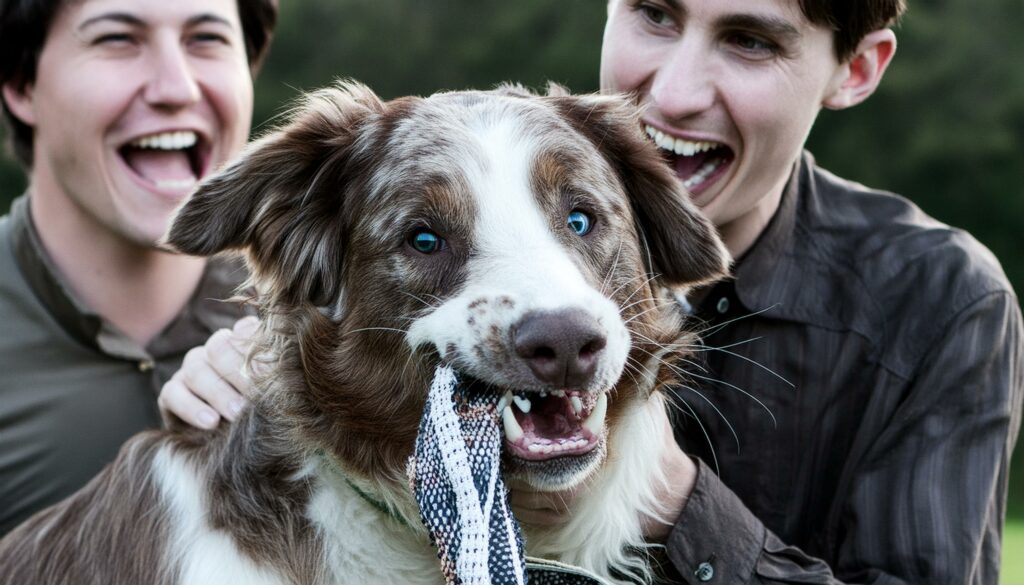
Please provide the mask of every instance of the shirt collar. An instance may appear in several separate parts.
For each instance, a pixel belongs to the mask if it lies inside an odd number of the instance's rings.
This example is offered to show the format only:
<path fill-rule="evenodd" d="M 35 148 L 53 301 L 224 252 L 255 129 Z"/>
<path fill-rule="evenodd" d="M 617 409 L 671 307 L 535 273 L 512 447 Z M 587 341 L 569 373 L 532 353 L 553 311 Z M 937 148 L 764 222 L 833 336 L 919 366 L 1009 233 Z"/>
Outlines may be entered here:
<path fill-rule="evenodd" d="M 218 260 L 209 262 L 198 287 L 181 314 L 146 346 L 142 346 L 117 329 L 114 325 L 92 310 L 76 295 L 45 250 L 30 214 L 31 196 L 22 196 L 14 202 L 10 211 L 12 245 L 18 266 L 32 290 L 54 319 L 70 336 L 80 343 L 107 354 L 134 360 L 156 358 L 176 353 L 202 343 L 210 333 L 218 328 L 228 326 L 236 319 L 244 315 L 244 310 L 235 304 L 220 301 L 231 296 L 235 288 L 244 278 L 244 268 L 240 261 Z"/>
<path fill-rule="evenodd" d="M 794 164 L 789 180 L 783 190 L 779 206 L 763 232 L 740 261 L 735 270 L 735 291 L 740 302 L 751 312 L 768 310 L 782 298 L 782 291 L 801 284 L 790 279 L 788 271 L 779 271 L 779 264 L 787 259 L 797 225 L 797 213 L 801 190 L 808 188 L 810 182 L 808 174 L 813 165 L 813 157 L 806 151 Z"/>

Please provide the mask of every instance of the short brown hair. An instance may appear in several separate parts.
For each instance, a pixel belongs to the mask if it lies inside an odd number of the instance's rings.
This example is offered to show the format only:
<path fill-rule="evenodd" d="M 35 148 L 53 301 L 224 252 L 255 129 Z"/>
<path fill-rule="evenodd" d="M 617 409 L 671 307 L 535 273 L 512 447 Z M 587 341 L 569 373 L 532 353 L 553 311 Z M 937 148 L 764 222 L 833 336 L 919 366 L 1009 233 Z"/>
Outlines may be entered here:
<path fill-rule="evenodd" d="M 70 0 L 0 0 L 0 86 L 10 83 L 18 90 L 22 90 L 35 81 L 37 64 L 50 28 L 58 12 Z M 277 19 L 278 0 L 236 0 L 248 59 L 251 70 L 255 74 L 267 53 Z M 17 161 L 27 168 L 32 166 L 33 130 L 12 115 L 0 96 L 0 108 L 8 136 L 9 147 Z"/>
<path fill-rule="evenodd" d="M 868 34 L 874 31 L 895 25 L 906 9 L 906 0 L 799 0 L 800 7 L 805 17 L 813 24 L 827 28 L 833 31 L 835 55 L 841 62 L 846 60 L 852 56 L 861 40 Z"/>

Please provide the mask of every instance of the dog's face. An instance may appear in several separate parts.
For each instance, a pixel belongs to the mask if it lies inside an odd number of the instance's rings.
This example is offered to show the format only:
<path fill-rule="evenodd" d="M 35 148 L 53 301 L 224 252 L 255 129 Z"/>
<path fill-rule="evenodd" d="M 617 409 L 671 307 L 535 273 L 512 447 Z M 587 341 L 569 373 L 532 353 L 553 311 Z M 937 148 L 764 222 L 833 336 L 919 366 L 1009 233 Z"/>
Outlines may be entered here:
<path fill-rule="evenodd" d="M 269 328 L 285 340 L 267 344 L 282 358 L 269 383 L 285 390 L 289 398 L 278 401 L 310 440 L 328 447 L 354 471 L 381 478 L 399 474 L 412 448 L 434 364 L 451 363 L 464 379 L 505 397 L 499 405 L 506 434 L 506 472 L 541 488 L 575 485 L 600 464 L 617 417 L 635 401 L 645 399 L 660 374 L 659 359 L 680 333 L 672 312 L 655 299 L 655 288 L 703 282 L 723 274 L 728 259 L 710 224 L 697 213 L 653 148 L 640 136 L 634 110 L 622 99 L 609 97 L 531 96 L 520 90 L 454 93 L 382 103 L 365 88 L 350 84 L 313 94 L 286 127 L 254 144 L 240 160 L 203 186 L 179 212 L 168 241 L 182 252 L 207 255 L 231 248 L 246 250 Z"/>

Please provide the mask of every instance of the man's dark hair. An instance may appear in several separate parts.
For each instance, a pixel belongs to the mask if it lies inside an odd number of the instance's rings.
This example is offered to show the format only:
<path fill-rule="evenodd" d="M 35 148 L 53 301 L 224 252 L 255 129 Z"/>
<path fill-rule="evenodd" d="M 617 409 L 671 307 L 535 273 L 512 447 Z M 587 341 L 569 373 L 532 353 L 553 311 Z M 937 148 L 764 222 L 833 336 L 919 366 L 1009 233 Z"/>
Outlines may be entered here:
<path fill-rule="evenodd" d="M 50 28 L 59 10 L 73 0 L 0 0 L 0 86 L 10 83 L 18 90 L 23 90 L 35 80 L 38 61 Z M 255 74 L 267 53 L 278 15 L 277 0 L 236 0 L 250 69 Z M 15 157 L 26 169 L 32 166 L 33 130 L 13 116 L 0 97 L 0 108 L 8 136 L 9 146 Z"/>
<path fill-rule="evenodd" d="M 853 56 L 860 41 L 868 34 L 874 31 L 895 25 L 906 9 L 906 0 L 800 0 L 800 7 L 806 18 L 812 23 L 832 30 L 834 37 L 834 50 L 837 57 L 841 62 Z"/>

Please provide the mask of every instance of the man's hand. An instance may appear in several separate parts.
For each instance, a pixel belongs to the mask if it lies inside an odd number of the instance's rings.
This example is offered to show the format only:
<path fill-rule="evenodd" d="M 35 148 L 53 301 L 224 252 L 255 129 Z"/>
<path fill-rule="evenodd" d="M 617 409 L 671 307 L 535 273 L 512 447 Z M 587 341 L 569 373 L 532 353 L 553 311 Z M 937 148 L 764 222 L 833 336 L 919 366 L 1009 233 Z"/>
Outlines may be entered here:
<path fill-rule="evenodd" d="M 676 520 L 681 514 L 696 483 L 698 468 L 691 458 L 676 443 L 667 413 L 661 411 L 660 422 L 662 445 L 660 463 L 666 482 L 653 486 L 656 503 L 661 507 L 660 520 L 649 516 L 641 518 L 644 534 L 649 542 L 665 542 Z M 590 488 L 586 482 L 569 490 L 557 491 L 538 491 L 521 482 L 511 481 L 509 485 L 510 491 L 510 503 L 518 520 L 526 525 L 549 527 L 564 524 L 571 516 L 576 499 Z"/>
<path fill-rule="evenodd" d="M 193 426 L 205 429 L 215 429 L 222 416 L 230 421 L 235 419 L 247 402 L 245 397 L 251 392 L 251 382 L 244 372 L 245 357 L 251 345 L 251 338 L 260 322 L 254 317 L 246 317 L 236 322 L 232 330 L 220 329 L 211 336 L 204 346 L 195 347 L 186 354 L 182 366 L 163 387 L 158 398 L 158 406 L 164 414 L 171 413 Z"/>
<path fill-rule="evenodd" d="M 681 514 L 696 484 L 698 469 L 695 463 L 682 449 L 675 440 L 667 412 L 663 410 L 661 414 L 662 448 L 660 463 L 665 479 L 665 483 L 654 486 L 655 500 L 660 506 L 660 519 L 646 516 L 642 520 L 644 534 L 648 542 L 665 543 L 676 521 Z"/>

